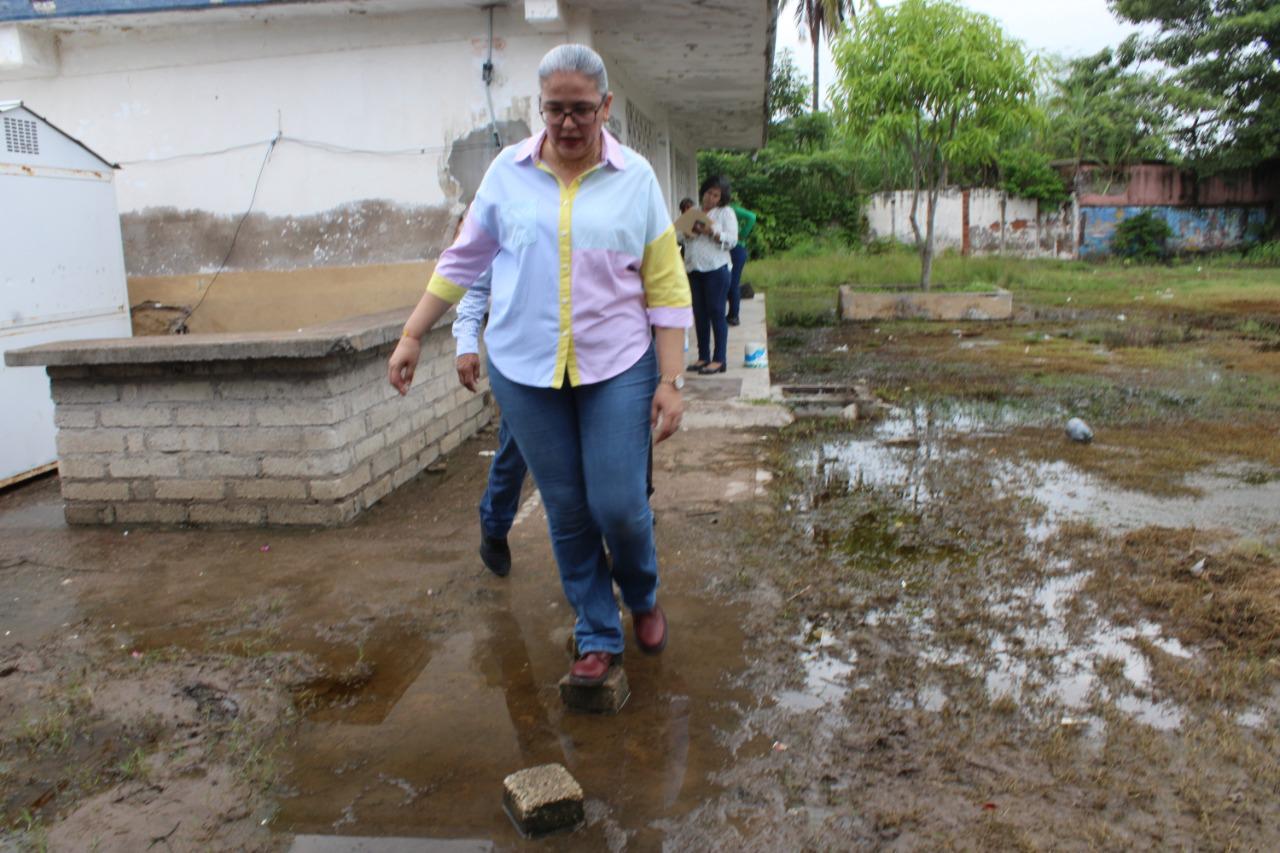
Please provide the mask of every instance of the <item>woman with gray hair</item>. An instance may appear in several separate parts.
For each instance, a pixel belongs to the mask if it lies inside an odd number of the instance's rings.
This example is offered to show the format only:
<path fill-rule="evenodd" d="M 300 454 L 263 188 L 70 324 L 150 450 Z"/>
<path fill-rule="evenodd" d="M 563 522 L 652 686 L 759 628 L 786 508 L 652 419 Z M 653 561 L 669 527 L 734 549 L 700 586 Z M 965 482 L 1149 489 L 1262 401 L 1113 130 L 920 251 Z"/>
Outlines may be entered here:
<path fill-rule="evenodd" d="M 601 684 L 622 654 L 625 640 L 611 585 L 616 581 L 630 610 L 638 647 L 646 653 L 660 653 L 668 640 L 666 618 L 657 601 L 658 569 L 652 517 L 646 494 L 646 468 L 650 439 L 661 442 L 680 428 L 683 336 L 692 319 L 690 290 L 666 204 L 651 165 L 604 130 L 612 101 L 603 60 L 587 46 L 562 45 L 549 52 L 538 66 L 544 131 L 502 151 L 489 167 L 456 242 L 442 254 L 424 296 L 411 315 L 388 365 L 389 382 L 405 394 L 419 358 L 420 339 L 484 272 L 492 266 L 490 321 L 485 334 L 491 387 L 541 493 L 564 591 L 576 614 L 575 632 L 578 654 L 569 678 L 581 685 Z"/>

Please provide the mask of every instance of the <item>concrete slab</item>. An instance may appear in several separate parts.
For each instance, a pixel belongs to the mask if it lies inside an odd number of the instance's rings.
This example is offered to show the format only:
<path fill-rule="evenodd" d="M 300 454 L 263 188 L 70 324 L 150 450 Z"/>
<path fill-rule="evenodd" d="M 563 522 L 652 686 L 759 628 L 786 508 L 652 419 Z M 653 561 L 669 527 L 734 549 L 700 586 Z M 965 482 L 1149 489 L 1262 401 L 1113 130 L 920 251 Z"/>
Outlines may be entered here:
<path fill-rule="evenodd" d="M 571 710 L 584 713 L 615 714 L 619 712 L 630 697 L 630 689 L 624 668 L 619 665 L 612 667 L 601 686 L 582 686 L 572 683 L 567 674 L 559 681 L 559 691 L 563 704 Z"/>
<path fill-rule="evenodd" d="M 504 779 L 504 806 L 523 835 L 535 837 L 575 827 L 585 819 L 584 790 L 563 765 L 554 763 L 530 768 L 513 773 Z"/>
<path fill-rule="evenodd" d="M 887 319 L 970 320 L 1003 320 L 1012 317 L 1012 297 L 1009 291 L 999 289 L 989 292 L 972 293 L 904 292 L 892 293 L 878 292 L 872 293 L 856 291 L 846 285 L 839 290 L 839 312 L 842 320 L 859 321 Z"/>

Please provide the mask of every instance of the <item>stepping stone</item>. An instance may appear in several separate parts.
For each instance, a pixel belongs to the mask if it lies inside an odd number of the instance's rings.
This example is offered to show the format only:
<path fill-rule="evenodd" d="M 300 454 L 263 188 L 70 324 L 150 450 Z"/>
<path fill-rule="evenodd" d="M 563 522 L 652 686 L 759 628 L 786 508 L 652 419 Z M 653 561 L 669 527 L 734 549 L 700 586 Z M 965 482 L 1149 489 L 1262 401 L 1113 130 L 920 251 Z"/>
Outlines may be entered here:
<path fill-rule="evenodd" d="M 609 671 L 603 683 L 598 686 L 583 686 L 572 684 L 568 675 L 564 676 L 559 683 L 560 696 L 565 706 L 574 711 L 589 713 L 616 714 L 624 706 L 630 695 L 629 686 L 625 671 L 621 665 L 615 665 Z"/>
<path fill-rule="evenodd" d="M 583 789 L 565 767 L 559 764 L 546 764 L 513 773 L 504 779 L 504 807 L 522 834 L 533 837 L 576 827 L 585 820 Z"/>

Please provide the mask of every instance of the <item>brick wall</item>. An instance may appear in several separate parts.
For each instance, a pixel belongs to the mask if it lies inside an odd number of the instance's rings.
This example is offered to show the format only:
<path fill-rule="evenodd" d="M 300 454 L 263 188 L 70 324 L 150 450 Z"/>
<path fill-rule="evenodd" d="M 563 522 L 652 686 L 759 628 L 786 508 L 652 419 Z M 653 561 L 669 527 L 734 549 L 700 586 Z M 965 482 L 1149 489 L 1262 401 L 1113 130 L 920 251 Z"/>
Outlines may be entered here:
<path fill-rule="evenodd" d="M 453 449 L 489 421 L 494 413 L 488 392 L 473 394 L 458 385 L 454 368 L 454 341 L 446 324 L 424 338 L 422 359 L 410 394 L 402 399 L 386 382 L 386 364 L 399 327 L 368 348 L 306 358 L 255 358 L 147 363 L 52 365 L 48 368 L 57 413 L 59 467 L 67 521 L 72 524 L 333 525 L 347 522 Z"/>

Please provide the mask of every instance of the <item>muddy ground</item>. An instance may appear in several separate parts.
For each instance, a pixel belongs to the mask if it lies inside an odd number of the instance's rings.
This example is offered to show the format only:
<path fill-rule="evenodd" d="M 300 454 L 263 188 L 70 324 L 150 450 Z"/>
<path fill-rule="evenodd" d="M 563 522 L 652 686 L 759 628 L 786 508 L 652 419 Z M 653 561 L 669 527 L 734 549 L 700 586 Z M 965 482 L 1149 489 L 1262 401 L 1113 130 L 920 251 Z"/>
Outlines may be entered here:
<path fill-rule="evenodd" d="M 1280 448 L 1280 306 L 1267 303 L 1237 314 L 1031 312 L 1008 324 L 920 324 L 770 330 L 775 383 L 870 386 L 886 405 L 872 421 L 806 418 L 785 429 L 685 431 L 657 453 L 655 503 L 672 642 L 662 658 L 625 657 L 634 696 L 617 718 L 568 715 L 556 698 L 570 630 L 536 498 L 530 493 L 512 534 L 516 570 L 499 581 L 477 564 L 475 509 L 494 437 L 481 436 L 343 531 L 67 530 L 51 479 L 0 495 L 0 733 L 0 781 L 9 847 L 62 850 L 325 850 L 413 838 L 425 849 L 1280 849 Z M 565 763 L 587 791 L 587 824 L 574 835 L 522 841 L 500 810 L 502 777 L 545 760 Z M 1092 445 L 1072 444 L 1061 430 L 1070 415 L 1085 417 L 1097 435 Z"/>

